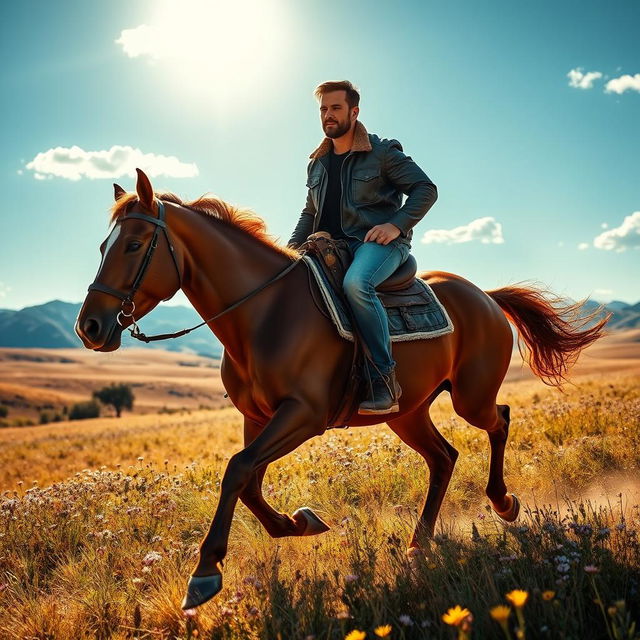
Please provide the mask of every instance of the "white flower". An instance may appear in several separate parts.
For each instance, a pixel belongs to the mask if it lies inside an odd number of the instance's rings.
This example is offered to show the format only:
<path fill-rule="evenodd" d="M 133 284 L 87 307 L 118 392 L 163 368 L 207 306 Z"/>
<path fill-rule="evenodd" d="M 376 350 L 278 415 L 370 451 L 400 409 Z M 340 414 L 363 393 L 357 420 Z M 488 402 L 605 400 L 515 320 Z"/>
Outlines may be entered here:
<path fill-rule="evenodd" d="M 143 559 L 141 563 L 145 566 L 150 566 L 158 562 L 162 559 L 162 555 L 159 553 L 154 551 L 150 551 L 152 552 L 147 553 Z"/>

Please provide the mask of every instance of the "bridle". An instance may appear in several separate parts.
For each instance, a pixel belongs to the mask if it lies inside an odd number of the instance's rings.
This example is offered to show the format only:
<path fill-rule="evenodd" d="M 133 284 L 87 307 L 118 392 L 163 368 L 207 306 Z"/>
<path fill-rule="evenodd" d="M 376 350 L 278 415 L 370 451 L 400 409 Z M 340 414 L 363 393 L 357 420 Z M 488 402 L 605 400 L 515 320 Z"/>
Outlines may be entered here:
<path fill-rule="evenodd" d="M 95 281 L 88 287 L 88 291 L 95 290 L 116 297 L 122 301 L 121 308 L 116 317 L 117 322 L 120 326 L 124 326 L 125 319 L 131 319 L 134 328 L 138 334 L 139 330 L 134 317 L 135 304 L 133 299 L 143 281 L 158 243 L 158 239 L 162 231 L 166 240 L 175 266 L 179 284 L 178 289 L 182 287 L 182 274 L 177 261 L 174 247 L 170 239 L 166 223 L 164 202 L 156 200 L 158 211 L 158 217 L 136 212 L 127 213 L 116 221 L 116 226 L 129 219 L 138 219 L 155 225 L 154 232 L 131 288 L 130 292 L 124 292 Z"/>
<path fill-rule="evenodd" d="M 300 257 L 294 261 L 281 272 L 214 316 L 190 328 L 173 333 L 148 336 L 141 332 L 134 316 L 136 307 L 133 299 L 143 281 L 158 243 L 158 238 L 162 232 L 166 240 L 178 277 L 178 290 L 182 288 L 182 273 L 179 267 L 174 247 L 171 241 L 165 218 L 165 207 L 162 201 L 156 200 L 158 211 L 158 217 L 136 212 L 127 213 L 117 220 L 116 225 L 128 219 L 138 219 L 155 225 L 153 236 L 138 271 L 130 292 L 124 292 L 95 281 L 88 287 L 88 291 L 96 291 L 116 297 L 122 301 L 121 308 L 116 317 L 117 324 L 124 328 L 124 322 L 130 321 L 131 325 L 127 328 L 133 338 L 148 343 L 154 341 L 180 337 L 217 319 L 241 305 L 241 304 L 286 275 L 301 261 Z M 164 300 L 171 299 L 172 295 Z"/>

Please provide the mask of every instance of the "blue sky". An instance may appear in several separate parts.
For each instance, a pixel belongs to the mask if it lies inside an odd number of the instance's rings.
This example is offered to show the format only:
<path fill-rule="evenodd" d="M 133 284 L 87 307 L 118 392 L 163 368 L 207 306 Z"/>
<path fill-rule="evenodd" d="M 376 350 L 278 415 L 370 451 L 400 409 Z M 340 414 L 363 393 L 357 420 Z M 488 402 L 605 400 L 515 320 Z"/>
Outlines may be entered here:
<path fill-rule="evenodd" d="M 414 231 L 413 251 L 421 268 L 456 272 L 487 290 L 524 280 L 541 282 L 562 296 L 638 302 L 640 254 L 640 3 L 634 2 L 382 2 L 208 1 L 50 2 L 27 0 L 0 8 L 2 76 L 0 171 L 3 190 L 0 263 L 0 308 L 17 308 L 54 299 L 81 301 L 99 263 L 98 246 L 105 236 L 114 180 L 132 191 L 135 165 L 154 171 L 153 186 L 191 199 L 209 191 L 233 203 L 249 207 L 266 219 L 270 231 L 286 242 L 304 205 L 307 156 L 322 138 L 313 88 L 325 79 L 351 79 L 362 91 L 360 119 L 371 132 L 398 140 L 438 186 L 440 199 Z"/>

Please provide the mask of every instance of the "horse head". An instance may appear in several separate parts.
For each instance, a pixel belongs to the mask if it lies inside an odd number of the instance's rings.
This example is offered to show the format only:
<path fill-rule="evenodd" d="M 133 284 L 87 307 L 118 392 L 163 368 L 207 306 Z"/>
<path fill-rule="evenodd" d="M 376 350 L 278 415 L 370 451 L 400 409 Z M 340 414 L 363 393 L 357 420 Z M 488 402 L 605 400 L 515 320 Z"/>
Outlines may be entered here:
<path fill-rule="evenodd" d="M 121 332 L 155 308 L 160 301 L 171 298 L 181 287 L 181 271 L 164 218 L 164 204 L 156 199 L 149 179 L 142 170 L 136 169 L 138 175 L 135 194 L 127 194 L 122 187 L 114 183 L 113 227 L 100 248 L 102 258 L 95 280 L 90 286 L 74 328 L 86 348 L 105 352 L 117 350 L 121 343 Z"/>

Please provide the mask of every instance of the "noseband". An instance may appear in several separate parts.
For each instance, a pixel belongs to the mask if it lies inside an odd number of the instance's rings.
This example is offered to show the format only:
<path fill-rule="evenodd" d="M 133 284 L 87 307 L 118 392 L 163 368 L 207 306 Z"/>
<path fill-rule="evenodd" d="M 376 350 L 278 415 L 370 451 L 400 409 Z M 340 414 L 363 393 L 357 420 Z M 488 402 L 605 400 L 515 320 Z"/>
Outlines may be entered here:
<path fill-rule="evenodd" d="M 136 330 L 138 329 L 134 319 L 135 305 L 133 299 L 145 276 L 158 243 L 160 232 L 164 234 L 175 266 L 179 284 L 178 289 L 182 287 L 182 275 L 178 264 L 173 245 L 170 239 L 165 219 L 165 209 L 163 201 L 157 200 L 158 216 L 156 217 L 136 212 L 128 213 L 117 220 L 116 225 L 128 219 L 138 219 L 155 225 L 153 236 L 137 273 L 131 290 L 127 293 L 95 281 L 88 287 L 88 291 L 95 290 L 116 297 L 122 301 L 121 308 L 116 317 L 117 323 L 123 326 L 122 318 L 130 318 Z"/>

